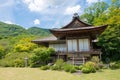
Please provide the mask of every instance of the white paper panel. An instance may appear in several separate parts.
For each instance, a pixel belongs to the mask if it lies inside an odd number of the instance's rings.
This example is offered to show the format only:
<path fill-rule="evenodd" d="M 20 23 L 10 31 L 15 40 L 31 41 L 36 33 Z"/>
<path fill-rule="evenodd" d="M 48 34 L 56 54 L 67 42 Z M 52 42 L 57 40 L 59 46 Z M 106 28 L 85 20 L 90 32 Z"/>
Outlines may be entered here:
<path fill-rule="evenodd" d="M 89 51 L 89 40 L 87 39 L 79 39 L 79 50 L 82 51 Z"/>
<path fill-rule="evenodd" d="M 72 40 L 68 40 L 67 43 L 68 41 L 68 51 L 72 51 Z"/>
<path fill-rule="evenodd" d="M 55 51 L 66 51 L 66 44 L 49 44 L 49 48 L 50 47 L 55 49 Z"/>
<path fill-rule="evenodd" d="M 73 41 L 72 45 L 72 49 L 73 51 L 77 51 L 77 40 L 75 39 L 73 40 L 71 41 Z"/>
<path fill-rule="evenodd" d="M 89 51 L 89 40 L 88 39 L 84 39 L 84 51 Z"/>
<path fill-rule="evenodd" d="M 84 50 L 83 39 L 79 39 L 79 50 L 82 51 Z"/>

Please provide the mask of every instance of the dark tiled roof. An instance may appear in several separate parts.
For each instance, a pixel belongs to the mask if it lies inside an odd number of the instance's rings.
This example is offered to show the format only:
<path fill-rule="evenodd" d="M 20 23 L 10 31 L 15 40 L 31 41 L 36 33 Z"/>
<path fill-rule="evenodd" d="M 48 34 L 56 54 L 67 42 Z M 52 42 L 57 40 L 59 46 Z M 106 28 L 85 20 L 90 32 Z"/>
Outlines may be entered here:
<path fill-rule="evenodd" d="M 95 26 L 97 27 L 91 26 L 85 27 L 73 28 L 60 29 L 51 29 L 51 31 L 68 31 L 81 30 L 85 30 L 94 29 L 106 27 L 108 25 L 103 25 L 105 26 Z"/>
<path fill-rule="evenodd" d="M 33 40 L 31 41 L 34 42 L 40 41 L 43 42 L 52 41 L 56 41 L 58 39 L 53 35 L 51 36 L 44 38 Z"/>

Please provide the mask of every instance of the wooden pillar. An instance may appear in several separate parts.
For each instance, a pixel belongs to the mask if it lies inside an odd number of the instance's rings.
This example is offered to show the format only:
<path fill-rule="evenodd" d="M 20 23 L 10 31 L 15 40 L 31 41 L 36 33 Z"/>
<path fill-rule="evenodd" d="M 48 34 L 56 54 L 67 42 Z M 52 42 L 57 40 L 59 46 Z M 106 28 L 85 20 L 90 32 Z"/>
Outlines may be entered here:
<path fill-rule="evenodd" d="M 75 63 L 74 62 L 74 53 L 73 55 L 73 60 L 72 58 L 73 62 L 72 60 L 74 66 Z"/>
<path fill-rule="evenodd" d="M 83 65 L 85 63 L 85 59 L 83 55 Z"/>

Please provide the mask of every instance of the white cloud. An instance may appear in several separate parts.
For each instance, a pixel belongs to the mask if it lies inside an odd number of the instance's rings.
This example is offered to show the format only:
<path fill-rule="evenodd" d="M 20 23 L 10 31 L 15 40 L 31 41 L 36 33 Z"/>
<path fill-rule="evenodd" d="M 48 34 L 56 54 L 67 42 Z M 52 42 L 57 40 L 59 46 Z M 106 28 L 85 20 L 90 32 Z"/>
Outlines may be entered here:
<path fill-rule="evenodd" d="M 78 5 L 71 7 L 67 7 L 65 11 L 65 15 L 66 14 L 70 15 L 74 13 L 78 13 L 80 10 L 81 6 L 79 5 Z"/>
<path fill-rule="evenodd" d="M 86 1 L 88 4 L 95 3 L 99 1 L 104 1 L 102 0 L 86 0 Z"/>
<path fill-rule="evenodd" d="M 5 23 L 10 24 L 16 24 L 11 21 L 4 21 Z"/>
<path fill-rule="evenodd" d="M 39 19 L 35 19 L 34 22 L 35 25 L 39 25 L 40 24 L 40 20 Z"/>
<path fill-rule="evenodd" d="M 46 0 L 23 0 L 25 4 L 27 4 L 29 9 L 31 10 L 29 11 L 39 12 L 48 7 L 47 6 L 45 3 L 46 3 Z"/>
<path fill-rule="evenodd" d="M 44 13 L 50 14 L 54 14 L 59 13 L 59 14 L 63 13 L 64 10 L 69 6 L 75 6 L 78 2 L 78 0 L 68 0 L 70 1 L 66 0 L 21 0 L 27 5 L 28 9 L 32 12 L 37 12 L 42 13 L 46 14 Z"/>

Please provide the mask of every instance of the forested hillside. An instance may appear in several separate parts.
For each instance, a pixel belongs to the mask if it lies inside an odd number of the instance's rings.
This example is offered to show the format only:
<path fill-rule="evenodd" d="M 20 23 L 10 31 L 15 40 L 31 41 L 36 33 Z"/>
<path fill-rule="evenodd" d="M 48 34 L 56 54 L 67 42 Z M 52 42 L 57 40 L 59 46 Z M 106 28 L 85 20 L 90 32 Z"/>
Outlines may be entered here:
<path fill-rule="evenodd" d="M 48 29 L 44 29 L 36 27 L 32 27 L 26 30 L 26 29 L 21 26 L 13 24 L 8 24 L 1 22 L 0 23 L 0 39 L 4 38 L 8 38 L 13 37 L 20 35 L 28 35 L 39 36 L 37 37 L 41 36 L 39 37 L 44 36 L 48 36 L 50 33 Z"/>
<path fill-rule="evenodd" d="M 1 22 L 0 23 L 0 39 L 5 38 L 17 36 L 21 34 L 28 34 L 24 28 L 20 26 L 12 24 L 8 24 Z"/>
<path fill-rule="evenodd" d="M 50 33 L 48 29 L 45 29 L 36 27 L 32 27 L 28 29 L 27 28 L 28 33 L 32 34 L 31 35 L 44 36 L 48 36 Z"/>

